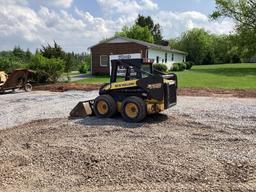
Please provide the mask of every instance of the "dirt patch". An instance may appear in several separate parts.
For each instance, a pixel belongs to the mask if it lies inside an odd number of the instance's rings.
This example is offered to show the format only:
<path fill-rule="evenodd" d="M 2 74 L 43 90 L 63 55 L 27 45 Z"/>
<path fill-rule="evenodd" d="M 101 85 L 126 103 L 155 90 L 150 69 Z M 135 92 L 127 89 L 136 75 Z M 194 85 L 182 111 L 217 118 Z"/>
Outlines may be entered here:
<path fill-rule="evenodd" d="M 179 88 L 178 91 L 178 95 L 191 96 L 204 96 L 225 97 L 230 97 L 249 98 L 256 98 L 256 90 L 252 90 L 234 89 L 227 89 L 207 88 Z M 50 84 L 46 85 L 34 86 L 34 90 L 52 91 L 55 92 L 62 92 L 70 90 L 77 90 L 86 91 L 97 90 L 103 85 L 101 84 L 87 84 L 67 83 L 59 83 L 55 84 Z"/>
<path fill-rule="evenodd" d="M 226 89 L 208 88 L 181 88 L 178 90 L 178 94 L 180 95 L 191 96 L 204 96 L 227 97 L 231 97 L 248 98 L 256 98 L 256 90 L 252 90 L 234 89 Z"/>
<path fill-rule="evenodd" d="M 38 85 L 34 86 L 33 89 L 34 90 L 50 91 L 55 92 L 62 92 L 70 90 L 90 91 L 94 90 L 98 90 L 102 85 L 103 84 L 86 84 L 68 83 L 56 83 L 56 84 Z"/>
<path fill-rule="evenodd" d="M 5 130 L 0 131 L 0 138 L 2 142 L 0 146 L 0 191 L 192 191 L 240 191 L 256 191 L 255 179 L 256 177 L 255 134 L 247 135 L 242 134 L 238 137 L 247 138 L 239 141 L 231 138 L 237 137 L 237 129 L 243 129 L 237 125 L 236 130 L 227 129 L 225 134 L 219 131 L 219 127 L 215 125 L 210 126 L 197 123 L 185 116 L 179 116 L 155 115 L 153 119 L 150 115 L 144 122 L 132 125 L 124 122 L 119 118 L 102 120 L 93 117 L 74 120 L 62 119 L 40 120 Z"/>

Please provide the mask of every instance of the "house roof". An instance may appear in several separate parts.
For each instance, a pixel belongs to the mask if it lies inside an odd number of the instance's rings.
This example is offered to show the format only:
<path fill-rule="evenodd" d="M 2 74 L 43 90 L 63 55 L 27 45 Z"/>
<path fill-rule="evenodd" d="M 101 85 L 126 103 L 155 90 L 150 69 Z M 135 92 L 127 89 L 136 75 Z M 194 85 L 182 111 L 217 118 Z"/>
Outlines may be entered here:
<path fill-rule="evenodd" d="M 111 38 L 110 38 L 100 42 L 101 43 L 99 43 L 88 48 L 89 49 L 90 49 L 96 46 L 101 44 L 110 42 L 111 41 L 118 38 L 124 40 L 128 42 L 133 42 L 138 44 L 143 45 L 150 49 L 152 49 L 161 50 L 166 52 L 167 50 L 167 52 L 178 53 L 186 55 L 189 53 L 181 51 L 180 50 L 172 49 L 168 46 L 166 46 L 158 45 L 154 44 L 139 40 L 128 38 L 126 37 L 116 36 Z"/>

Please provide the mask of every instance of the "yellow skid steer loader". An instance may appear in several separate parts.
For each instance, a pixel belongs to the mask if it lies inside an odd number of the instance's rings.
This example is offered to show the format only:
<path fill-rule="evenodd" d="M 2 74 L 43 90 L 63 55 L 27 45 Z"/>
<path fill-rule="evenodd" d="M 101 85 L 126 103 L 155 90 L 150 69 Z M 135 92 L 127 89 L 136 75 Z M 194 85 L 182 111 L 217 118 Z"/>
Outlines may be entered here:
<path fill-rule="evenodd" d="M 128 122 L 138 122 L 144 119 L 147 114 L 151 114 L 158 113 L 175 105 L 177 98 L 176 94 L 177 86 L 177 78 L 175 74 L 170 74 L 166 75 L 160 72 L 153 74 L 153 60 L 137 59 L 125 59 L 121 60 L 111 60 L 111 73 L 110 82 L 102 86 L 99 91 L 99 95 L 96 99 L 79 102 L 70 113 L 70 117 L 84 117 L 92 115 L 95 115 L 100 118 L 109 118 L 113 116 L 118 112 L 122 115 L 123 119 Z M 120 77 L 117 77 L 120 70 L 123 72 L 124 80 L 120 82 Z"/>

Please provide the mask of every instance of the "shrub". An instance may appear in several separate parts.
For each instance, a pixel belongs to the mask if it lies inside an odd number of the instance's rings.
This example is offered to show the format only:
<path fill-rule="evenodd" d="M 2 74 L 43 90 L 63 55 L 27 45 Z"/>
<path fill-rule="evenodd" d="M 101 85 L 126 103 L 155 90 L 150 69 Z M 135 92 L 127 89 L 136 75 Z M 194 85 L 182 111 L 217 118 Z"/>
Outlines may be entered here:
<path fill-rule="evenodd" d="M 62 59 L 58 59 L 54 58 L 48 59 L 42 56 L 41 54 L 37 53 L 32 59 L 31 63 L 29 64 L 29 68 L 35 70 L 37 73 L 36 81 L 41 83 L 50 82 L 56 82 L 63 72 L 64 70 L 64 62 Z"/>
<path fill-rule="evenodd" d="M 10 73 L 15 69 L 21 68 L 25 68 L 25 63 L 24 65 L 23 61 L 19 60 L 20 59 L 13 57 L 15 56 L 11 56 L 7 55 L 9 56 L 0 56 L 0 70 L 2 70 L 6 72 L 6 73 Z"/>
<path fill-rule="evenodd" d="M 163 72 L 167 72 L 168 69 L 166 65 L 162 64 L 156 64 L 152 66 L 154 67 L 153 68 L 158 71 Z"/>
<path fill-rule="evenodd" d="M 172 71 L 182 71 L 186 69 L 186 65 L 183 63 L 174 63 L 172 69 Z"/>
<path fill-rule="evenodd" d="M 186 62 L 184 63 L 174 63 L 172 69 L 172 71 L 182 71 L 186 69 L 187 70 L 188 70 L 192 68 L 193 64 L 192 62 Z"/>
<path fill-rule="evenodd" d="M 186 64 L 186 68 L 187 70 L 191 69 L 194 64 L 193 62 L 189 61 L 184 63 Z"/>
<path fill-rule="evenodd" d="M 81 74 L 86 73 L 87 73 L 87 69 L 86 65 L 82 65 L 79 69 L 79 71 Z"/>

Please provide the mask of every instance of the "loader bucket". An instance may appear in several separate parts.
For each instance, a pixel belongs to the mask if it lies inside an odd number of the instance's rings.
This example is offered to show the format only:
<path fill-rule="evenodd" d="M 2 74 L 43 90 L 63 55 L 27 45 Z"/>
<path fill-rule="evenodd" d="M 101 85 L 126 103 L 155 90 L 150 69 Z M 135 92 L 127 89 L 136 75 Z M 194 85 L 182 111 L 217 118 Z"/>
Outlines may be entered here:
<path fill-rule="evenodd" d="M 80 102 L 74 107 L 70 113 L 70 117 L 83 117 L 90 116 L 94 114 L 93 112 L 93 108 L 94 100 L 87 100 L 89 101 Z"/>

